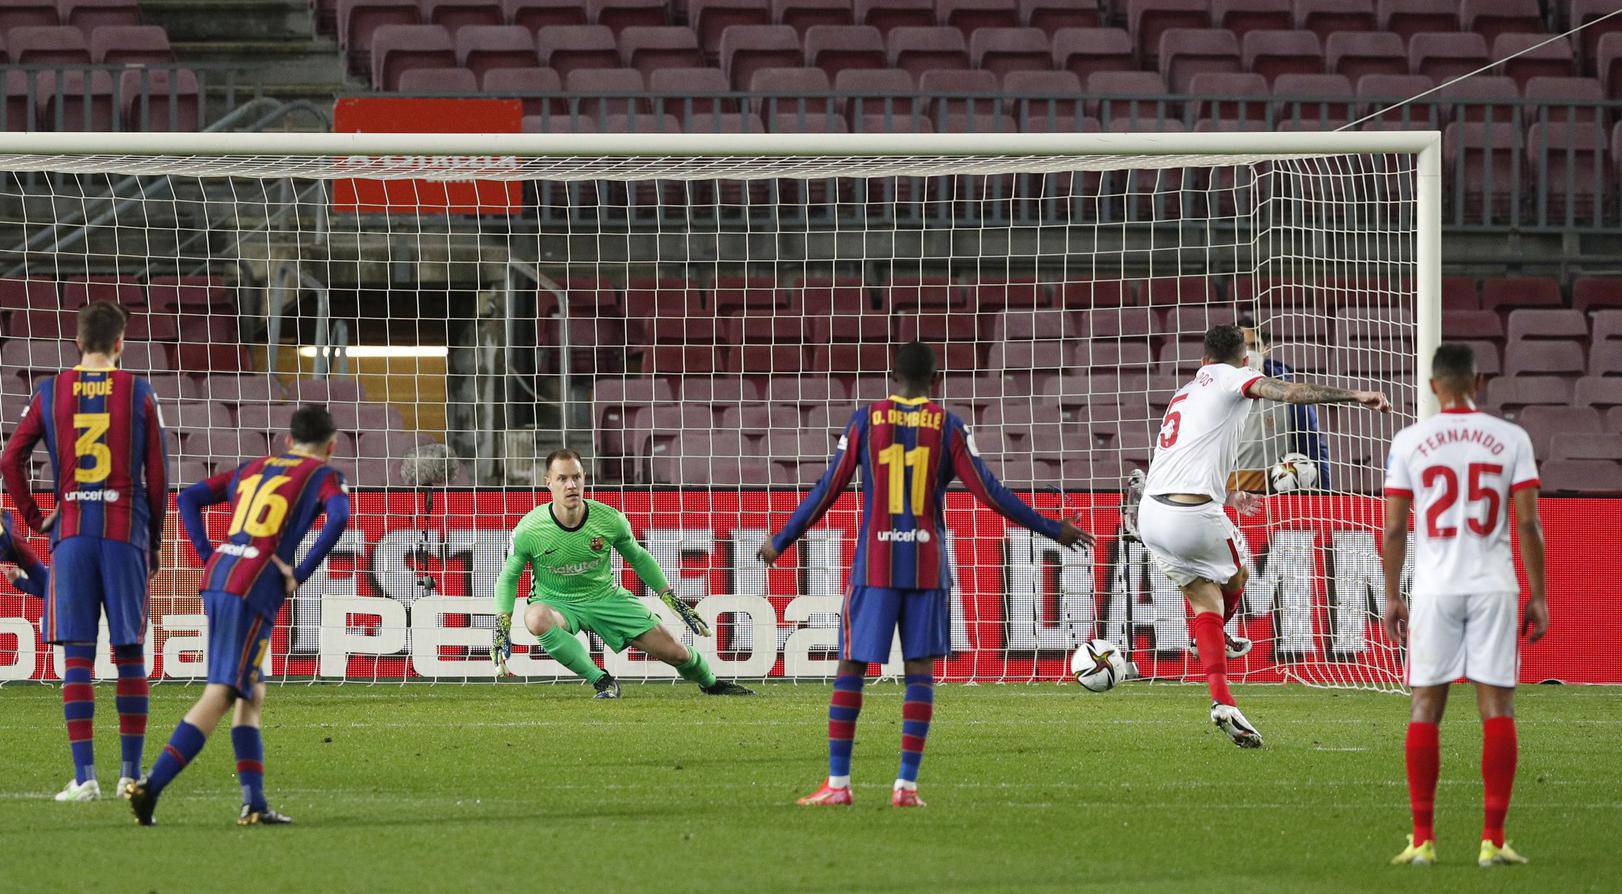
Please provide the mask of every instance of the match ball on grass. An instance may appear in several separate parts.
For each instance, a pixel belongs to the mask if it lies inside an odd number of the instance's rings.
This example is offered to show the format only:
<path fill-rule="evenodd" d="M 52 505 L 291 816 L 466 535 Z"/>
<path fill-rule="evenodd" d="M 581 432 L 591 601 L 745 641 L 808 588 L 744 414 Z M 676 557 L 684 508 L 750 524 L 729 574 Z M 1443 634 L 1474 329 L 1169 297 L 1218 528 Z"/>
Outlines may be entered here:
<path fill-rule="evenodd" d="M 1310 458 L 1300 453 L 1288 453 L 1283 456 L 1280 461 L 1269 469 L 1269 482 L 1274 493 L 1288 493 L 1293 491 L 1310 489 L 1316 486 L 1318 479 L 1318 470 Z"/>
<path fill-rule="evenodd" d="M 1081 686 L 1092 692 L 1107 692 L 1126 677 L 1128 669 L 1126 657 L 1116 645 L 1104 639 L 1093 639 L 1074 652 L 1070 665 L 1071 673 Z"/>

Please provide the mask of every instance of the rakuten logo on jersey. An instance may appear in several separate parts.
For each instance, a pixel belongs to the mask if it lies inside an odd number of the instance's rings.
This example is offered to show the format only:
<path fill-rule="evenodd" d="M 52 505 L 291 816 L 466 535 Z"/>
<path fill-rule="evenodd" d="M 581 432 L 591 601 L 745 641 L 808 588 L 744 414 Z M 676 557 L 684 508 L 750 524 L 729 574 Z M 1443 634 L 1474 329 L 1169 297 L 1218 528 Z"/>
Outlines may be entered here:
<path fill-rule="evenodd" d="M 910 543 L 927 543 L 931 539 L 928 530 L 911 530 L 907 531 L 885 530 L 877 533 L 877 539 L 881 542 Z"/>
<path fill-rule="evenodd" d="M 257 547 L 250 544 L 243 544 L 225 543 L 217 547 L 218 552 L 233 556 L 252 559 L 260 556 L 260 551 Z"/>
<path fill-rule="evenodd" d="M 117 503 L 121 497 L 120 491 L 111 489 L 101 490 L 77 490 L 67 492 L 63 497 L 68 502 Z"/>

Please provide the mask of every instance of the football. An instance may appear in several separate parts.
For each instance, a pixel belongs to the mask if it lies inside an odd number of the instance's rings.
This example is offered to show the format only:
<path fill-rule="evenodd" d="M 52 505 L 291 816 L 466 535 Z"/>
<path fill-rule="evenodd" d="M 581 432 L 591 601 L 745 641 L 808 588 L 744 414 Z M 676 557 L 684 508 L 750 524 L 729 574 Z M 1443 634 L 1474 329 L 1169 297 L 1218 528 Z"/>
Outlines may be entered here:
<path fill-rule="evenodd" d="M 1274 493 L 1287 493 L 1299 490 L 1308 490 L 1316 486 L 1318 478 L 1317 466 L 1305 454 L 1295 453 L 1287 453 L 1269 471 L 1269 482 Z"/>
<path fill-rule="evenodd" d="M 1128 666 L 1125 656 L 1115 644 L 1103 639 L 1095 639 L 1086 643 L 1073 654 L 1070 667 L 1072 675 L 1082 687 L 1094 692 L 1107 692 L 1126 677 Z"/>

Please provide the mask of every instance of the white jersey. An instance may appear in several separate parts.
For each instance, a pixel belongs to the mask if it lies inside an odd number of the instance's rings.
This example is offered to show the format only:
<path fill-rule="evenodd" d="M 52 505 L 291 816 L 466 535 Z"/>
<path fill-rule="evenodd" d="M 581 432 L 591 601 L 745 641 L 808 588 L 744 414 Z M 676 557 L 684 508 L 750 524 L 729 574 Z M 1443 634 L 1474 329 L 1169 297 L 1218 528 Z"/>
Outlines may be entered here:
<path fill-rule="evenodd" d="M 1149 496 L 1180 493 L 1205 495 L 1218 502 L 1225 501 L 1227 480 L 1234 469 L 1240 435 L 1252 405 L 1248 389 L 1265 376 L 1255 370 L 1221 363 L 1205 365 L 1171 400 L 1157 436 L 1144 491 Z"/>
<path fill-rule="evenodd" d="M 1517 593 L 1519 589 L 1513 563 L 1509 525 L 1509 503 L 1513 492 L 1539 484 L 1532 443 L 1524 428 L 1483 412 L 1450 410 L 1402 429 L 1393 439 L 1387 466 L 1386 495 L 1412 496 L 1415 516 L 1414 594 Z"/>

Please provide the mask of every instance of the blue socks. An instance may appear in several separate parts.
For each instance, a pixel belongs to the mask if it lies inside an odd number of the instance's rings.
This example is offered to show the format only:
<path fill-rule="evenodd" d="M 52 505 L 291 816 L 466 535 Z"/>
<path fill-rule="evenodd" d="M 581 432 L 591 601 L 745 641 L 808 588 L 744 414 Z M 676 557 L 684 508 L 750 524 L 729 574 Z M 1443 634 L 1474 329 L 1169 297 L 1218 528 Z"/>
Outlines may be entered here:
<path fill-rule="evenodd" d="M 93 741 L 94 696 L 91 682 L 95 658 L 94 644 L 65 644 L 64 649 L 63 688 L 64 715 L 76 783 L 80 784 L 96 778 Z"/>
<path fill-rule="evenodd" d="M 260 728 L 252 726 L 234 726 L 230 732 L 236 760 L 236 767 L 244 801 L 253 811 L 262 812 L 268 808 L 264 793 L 264 751 Z"/>
<path fill-rule="evenodd" d="M 915 784 L 917 779 L 932 716 L 934 689 L 934 682 L 932 674 L 906 676 L 901 743 L 901 758 L 897 783 Z"/>
<path fill-rule="evenodd" d="M 154 765 L 148 777 L 148 790 L 155 794 L 162 791 L 195 757 L 202 750 L 207 737 L 196 727 L 183 720 L 177 726 Z"/>
<path fill-rule="evenodd" d="M 139 645 L 114 646 L 114 663 L 118 674 L 115 704 L 119 717 L 121 748 L 121 777 L 136 779 L 140 778 L 148 711 L 149 692 L 147 672 L 143 647 Z"/>
<path fill-rule="evenodd" d="M 858 674 L 836 676 L 829 710 L 829 785 L 849 786 L 854 733 L 863 698 L 863 676 Z"/>

